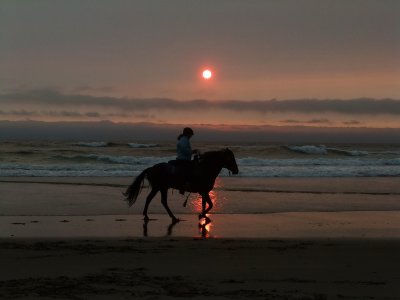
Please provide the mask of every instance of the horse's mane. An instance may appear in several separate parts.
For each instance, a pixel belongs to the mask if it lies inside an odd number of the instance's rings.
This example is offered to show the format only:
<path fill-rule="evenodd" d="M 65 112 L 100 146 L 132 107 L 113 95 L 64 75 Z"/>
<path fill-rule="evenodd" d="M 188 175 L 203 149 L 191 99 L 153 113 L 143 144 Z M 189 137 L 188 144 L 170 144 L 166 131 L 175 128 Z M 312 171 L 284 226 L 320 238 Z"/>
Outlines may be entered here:
<path fill-rule="evenodd" d="M 219 150 L 207 151 L 201 154 L 203 156 L 213 156 L 224 151 L 222 148 L 221 150 Z"/>
<path fill-rule="evenodd" d="M 225 150 L 223 149 L 220 150 L 208 151 L 201 154 L 200 157 L 200 162 L 201 160 L 208 161 L 212 161 L 218 159 L 220 159 L 221 155 L 223 154 Z"/>

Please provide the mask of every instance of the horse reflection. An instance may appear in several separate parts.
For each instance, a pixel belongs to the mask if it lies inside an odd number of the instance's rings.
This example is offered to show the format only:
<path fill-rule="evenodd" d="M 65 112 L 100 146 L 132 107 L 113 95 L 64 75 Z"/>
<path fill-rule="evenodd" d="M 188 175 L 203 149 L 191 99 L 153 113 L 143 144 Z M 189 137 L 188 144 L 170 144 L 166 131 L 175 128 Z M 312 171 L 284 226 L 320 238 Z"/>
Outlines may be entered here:
<path fill-rule="evenodd" d="M 213 204 L 214 210 L 215 208 L 218 212 L 223 207 L 225 199 L 225 197 L 221 197 L 219 191 L 224 185 L 223 180 L 219 177 L 217 177 L 214 186 L 215 189 L 210 191 L 209 193 L 209 197 Z M 194 197 L 190 200 L 191 204 L 191 211 L 194 213 L 198 213 L 199 215 L 199 221 L 203 217 L 202 212 L 205 208 L 206 202 L 202 201 L 203 200 L 201 195 L 197 195 L 197 197 Z"/>
<path fill-rule="evenodd" d="M 176 225 L 179 222 L 173 220 L 169 226 L 167 227 L 167 231 L 166 236 L 171 236 L 173 233 L 173 229 Z M 144 219 L 143 228 L 143 235 L 144 237 L 148 237 L 148 223 L 153 219 Z"/>
<path fill-rule="evenodd" d="M 206 217 L 200 220 L 198 225 L 199 229 L 199 233 L 200 233 L 202 238 L 209 238 L 210 236 L 211 223 L 211 219 L 210 218 L 206 216 Z"/>

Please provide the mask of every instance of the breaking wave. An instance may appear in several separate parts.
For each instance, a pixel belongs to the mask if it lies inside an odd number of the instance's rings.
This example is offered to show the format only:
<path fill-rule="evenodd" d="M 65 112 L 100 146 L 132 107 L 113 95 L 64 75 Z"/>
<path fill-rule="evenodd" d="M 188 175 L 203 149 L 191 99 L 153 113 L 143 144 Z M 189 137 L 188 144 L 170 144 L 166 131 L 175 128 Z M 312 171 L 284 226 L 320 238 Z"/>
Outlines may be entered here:
<path fill-rule="evenodd" d="M 78 142 L 73 144 L 74 146 L 89 147 L 106 147 L 111 145 L 111 143 L 107 142 Z"/>
<path fill-rule="evenodd" d="M 305 145 L 301 146 L 285 146 L 285 148 L 291 151 L 299 153 L 309 154 L 324 155 L 331 154 L 335 154 L 351 156 L 365 156 L 369 155 L 369 151 L 355 150 L 347 150 L 335 148 L 327 147 L 323 145 Z"/>
<path fill-rule="evenodd" d="M 44 142 L 6 143 L 0 152 L 0 176 L 135 176 L 146 168 L 161 162 L 166 162 L 175 158 L 175 143 L 137 143 L 96 141 L 98 142 L 80 142 L 76 143 Z M 232 144 L 228 146 L 235 152 L 240 172 L 238 176 L 247 177 L 356 177 L 379 176 L 400 176 L 400 146 L 394 145 L 364 145 L 360 144 L 348 145 L 344 144 L 338 145 L 285 145 L 257 143 L 253 144 Z M 201 143 L 195 146 L 204 151 L 222 148 L 221 144 Z M 223 168 L 220 176 L 228 176 L 229 172 Z"/>
<path fill-rule="evenodd" d="M 132 148 L 153 148 L 161 146 L 158 144 L 150 144 L 134 143 L 128 143 L 128 145 Z"/>
<path fill-rule="evenodd" d="M 400 158 L 384 159 L 370 159 L 366 160 L 362 157 L 334 158 L 325 157 L 301 159 L 297 158 L 289 159 L 270 159 L 250 157 L 236 159 L 240 170 L 239 176 L 246 177 L 361 177 L 384 176 L 400 176 Z M 167 162 L 175 157 L 144 157 L 122 156 L 92 155 L 76 155 L 74 156 L 63 156 L 64 162 L 58 157 L 57 163 L 39 164 L 17 163 L 0 163 L 0 176 L 136 176 L 144 169 L 158 163 Z M 223 168 L 220 176 L 228 176 L 229 172 Z"/>

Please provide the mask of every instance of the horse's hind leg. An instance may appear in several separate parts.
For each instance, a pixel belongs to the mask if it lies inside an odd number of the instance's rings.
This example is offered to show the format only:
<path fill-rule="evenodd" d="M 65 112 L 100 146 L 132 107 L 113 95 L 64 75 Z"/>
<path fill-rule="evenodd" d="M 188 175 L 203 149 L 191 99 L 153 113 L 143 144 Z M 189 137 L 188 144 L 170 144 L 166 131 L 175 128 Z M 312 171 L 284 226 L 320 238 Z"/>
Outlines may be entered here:
<path fill-rule="evenodd" d="M 148 208 L 151 201 L 157 193 L 159 191 L 156 189 L 152 188 L 151 192 L 149 194 L 146 199 L 144 210 L 143 209 L 144 220 L 149 220 L 149 218 L 147 214 Z"/>
<path fill-rule="evenodd" d="M 163 189 L 159 192 L 161 192 L 161 200 L 162 204 L 167 211 L 169 215 L 172 219 L 173 222 L 178 222 L 179 220 L 180 219 L 176 218 L 168 206 L 167 199 L 167 193 L 168 189 Z"/>

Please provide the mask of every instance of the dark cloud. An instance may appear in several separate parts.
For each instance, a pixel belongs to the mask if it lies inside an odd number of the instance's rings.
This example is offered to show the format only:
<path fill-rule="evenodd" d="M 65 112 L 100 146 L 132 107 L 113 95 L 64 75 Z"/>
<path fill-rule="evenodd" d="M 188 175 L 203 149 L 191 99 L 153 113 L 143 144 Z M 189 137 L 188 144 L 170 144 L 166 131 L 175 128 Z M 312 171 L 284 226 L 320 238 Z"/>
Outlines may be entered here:
<path fill-rule="evenodd" d="M 95 92 L 106 93 L 111 93 L 116 91 L 115 87 L 111 86 L 94 87 L 88 86 L 80 86 L 74 89 L 75 94 L 76 93 L 91 93 Z"/>
<path fill-rule="evenodd" d="M 370 143 L 400 143 L 400 129 L 380 128 L 329 128 L 305 126 L 238 126 L 222 125 L 218 126 L 212 125 L 189 125 L 196 130 L 196 141 L 242 141 L 258 141 L 285 143 Z M 52 139 L 57 140 L 97 140 L 117 141 L 148 140 L 173 141 L 184 125 L 175 124 L 129 123 L 115 123 L 106 121 L 98 122 L 54 122 L 50 123 L 34 121 L 0 121 L 0 140 Z"/>
<path fill-rule="evenodd" d="M 282 123 L 295 124 L 303 123 L 303 121 L 294 119 L 288 119 L 286 120 L 279 121 Z"/>
<path fill-rule="evenodd" d="M 51 117 L 68 117 L 79 118 L 86 117 L 93 118 L 116 117 L 129 117 L 132 115 L 121 113 L 106 113 L 106 114 L 93 111 L 85 112 L 72 111 L 68 111 L 62 110 L 63 111 L 51 110 L 30 111 L 24 110 L 10 110 L 6 111 L 4 110 L 0 110 L 0 115 L 5 116 L 23 116 L 30 117 L 34 116 Z M 146 116 L 147 118 L 151 118 L 147 115 Z"/>
<path fill-rule="evenodd" d="M 289 119 L 280 121 L 281 123 L 294 124 L 329 124 L 332 122 L 328 119 L 320 119 L 302 120 L 292 119 Z"/>
<path fill-rule="evenodd" d="M 201 99 L 182 101 L 164 98 L 147 98 L 149 99 L 131 98 L 103 97 L 77 94 L 65 94 L 53 89 L 38 89 L 34 90 L 16 90 L 7 92 L 0 94 L 0 103 L 3 105 L 38 106 L 86 108 L 91 107 L 111 109 L 127 112 L 129 111 L 133 112 L 155 110 L 191 111 L 206 110 L 224 110 L 240 112 L 269 113 L 279 112 L 314 113 L 320 113 L 361 114 L 372 115 L 381 114 L 400 115 L 400 100 L 390 99 L 383 99 L 361 98 L 348 100 L 336 99 L 304 99 L 282 100 L 256 100 L 252 101 L 232 100 L 210 101 Z M 322 120 L 315 120 L 319 122 Z"/>
<path fill-rule="evenodd" d="M 362 122 L 355 120 L 349 120 L 351 121 L 347 121 L 343 122 L 343 124 L 348 125 L 357 125 L 362 124 Z"/>
<path fill-rule="evenodd" d="M 306 121 L 306 123 L 311 124 L 327 124 L 331 123 L 331 121 L 327 119 L 313 119 Z"/>
<path fill-rule="evenodd" d="M 8 111 L 0 110 L 0 115 L 7 116 L 34 116 L 38 115 L 38 113 L 33 111 L 19 110 L 12 110 Z"/>

